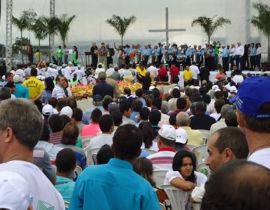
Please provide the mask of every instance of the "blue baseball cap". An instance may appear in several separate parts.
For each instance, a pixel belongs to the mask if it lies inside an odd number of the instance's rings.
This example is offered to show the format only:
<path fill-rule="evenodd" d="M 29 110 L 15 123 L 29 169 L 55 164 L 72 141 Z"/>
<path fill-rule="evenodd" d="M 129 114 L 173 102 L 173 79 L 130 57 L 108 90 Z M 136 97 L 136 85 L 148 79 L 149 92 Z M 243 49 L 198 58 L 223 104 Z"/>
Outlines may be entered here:
<path fill-rule="evenodd" d="M 260 110 L 261 106 L 267 103 L 270 103 L 270 78 L 265 76 L 258 76 L 254 77 L 251 77 L 244 80 L 239 89 L 237 94 L 235 103 L 238 110 L 239 110 L 246 115 L 250 117 L 252 117 L 260 119 L 270 119 L 270 111 L 268 112 L 260 112 Z"/>

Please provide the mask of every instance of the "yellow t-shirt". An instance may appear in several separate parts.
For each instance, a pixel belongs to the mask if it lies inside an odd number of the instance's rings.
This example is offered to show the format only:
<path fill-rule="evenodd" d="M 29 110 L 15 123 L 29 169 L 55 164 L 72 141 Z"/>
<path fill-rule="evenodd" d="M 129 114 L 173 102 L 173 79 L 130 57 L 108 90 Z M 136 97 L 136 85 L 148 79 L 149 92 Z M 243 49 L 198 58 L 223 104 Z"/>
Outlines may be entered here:
<path fill-rule="evenodd" d="M 192 71 L 189 70 L 188 72 L 188 70 L 184 70 L 183 75 L 184 81 L 188 81 L 192 79 Z"/>
<path fill-rule="evenodd" d="M 37 77 L 32 76 L 31 77 L 23 82 L 23 85 L 27 87 L 29 89 L 29 93 L 30 99 L 34 99 L 35 98 L 39 95 L 41 94 L 45 87 L 44 86 L 43 82 L 36 78 Z"/>
<path fill-rule="evenodd" d="M 143 69 L 141 68 L 140 67 L 140 66 L 137 66 L 136 69 L 138 75 L 142 77 L 145 77 L 147 71 L 144 67 Z"/>

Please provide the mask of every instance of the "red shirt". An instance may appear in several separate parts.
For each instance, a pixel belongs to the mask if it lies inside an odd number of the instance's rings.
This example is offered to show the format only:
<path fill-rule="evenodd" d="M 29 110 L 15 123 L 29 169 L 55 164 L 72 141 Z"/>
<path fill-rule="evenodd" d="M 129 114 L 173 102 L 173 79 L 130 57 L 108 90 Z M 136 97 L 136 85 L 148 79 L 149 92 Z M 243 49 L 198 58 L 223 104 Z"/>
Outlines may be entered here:
<path fill-rule="evenodd" d="M 179 70 L 180 72 L 179 68 L 174 65 L 171 65 L 170 71 L 171 77 L 171 82 L 173 82 L 175 78 L 179 75 Z"/>
<path fill-rule="evenodd" d="M 166 67 L 161 67 L 158 71 L 158 75 L 159 79 L 165 78 L 167 75 L 167 71 Z"/>

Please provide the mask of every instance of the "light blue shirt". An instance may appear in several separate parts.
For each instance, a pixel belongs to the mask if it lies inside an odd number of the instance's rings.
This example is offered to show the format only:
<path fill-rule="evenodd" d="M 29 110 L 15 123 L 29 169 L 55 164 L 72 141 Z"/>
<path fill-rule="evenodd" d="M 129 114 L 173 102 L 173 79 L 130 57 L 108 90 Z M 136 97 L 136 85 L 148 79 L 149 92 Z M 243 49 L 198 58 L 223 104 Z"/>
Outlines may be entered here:
<path fill-rule="evenodd" d="M 24 86 L 20 83 L 15 83 L 16 89 L 14 94 L 16 97 L 17 98 L 27 98 L 28 100 L 29 96 L 29 92 L 28 88 Z"/>
<path fill-rule="evenodd" d="M 146 54 L 144 55 L 151 56 L 152 54 L 152 48 L 147 48 L 146 50 Z"/>
<path fill-rule="evenodd" d="M 254 46 L 252 49 L 251 47 L 250 56 L 256 56 L 256 48 Z"/>
<path fill-rule="evenodd" d="M 225 47 L 222 51 L 222 57 L 225 58 L 229 57 L 229 50 Z"/>
<path fill-rule="evenodd" d="M 57 176 L 56 179 L 56 183 L 55 187 L 57 190 L 62 196 L 64 200 L 65 201 L 70 202 L 72 197 L 73 191 L 75 186 L 75 182 L 71 179 L 65 177 L 59 176 Z"/>
<path fill-rule="evenodd" d="M 74 192 L 69 210 L 160 210 L 159 202 L 155 193 L 149 182 L 134 172 L 132 166 L 129 162 L 114 158 L 107 164 L 89 167 L 83 171 L 76 182 Z"/>
<path fill-rule="evenodd" d="M 191 48 L 187 48 L 185 54 L 187 57 L 191 57 L 192 55 L 192 49 Z"/>

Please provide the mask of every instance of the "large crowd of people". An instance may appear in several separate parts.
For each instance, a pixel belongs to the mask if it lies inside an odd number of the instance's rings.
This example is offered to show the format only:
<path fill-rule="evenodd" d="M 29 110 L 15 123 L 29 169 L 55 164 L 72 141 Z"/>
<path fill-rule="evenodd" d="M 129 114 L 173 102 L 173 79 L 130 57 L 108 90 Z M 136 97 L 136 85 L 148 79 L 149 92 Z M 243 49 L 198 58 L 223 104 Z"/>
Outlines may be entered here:
<path fill-rule="evenodd" d="M 159 209 L 163 200 L 158 192 L 162 191 L 153 176 L 154 171 L 164 171 L 163 185 L 170 185 L 185 192 L 190 192 L 191 198 L 187 200 L 186 209 L 190 209 L 193 202 L 200 202 L 202 209 L 259 209 L 269 209 L 270 155 L 270 78 L 266 75 L 258 76 L 242 74 L 242 70 L 260 68 L 260 44 L 223 46 L 217 44 L 195 47 L 174 45 L 167 47 L 162 45 L 141 47 L 137 45 L 111 48 L 103 43 L 99 47 L 95 44 L 91 47 L 92 65 L 89 67 L 79 66 L 75 52 L 70 62 L 60 46 L 57 50 L 55 63 L 48 64 L 41 62 L 36 66 L 30 65 L 24 69 L 15 69 L 3 75 L 0 86 L 0 209 L 18 210 L 35 209 L 103 209 L 133 209 L 150 210 Z M 78 106 L 78 98 L 73 97 L 72 86 L 93 84 L 92 96 L 87 109 L 83 109 Z M 208 156 L 203 162 L 210 168 L 212 176 L 197 169 L 199 159 L 195 153 L 195 149 L 203 145 L 207 146 Z M 122 80 L 141 83 L 141 88 L 133 90 L 126 86 L 121 93 L 117 83 Z M 214 81 L 209 80 L 209 70 L 219 70 Z M 203 135 L 206 130 L 210 136 L 206 141 Z M 115 53 L 117 53 L 117 63 L 113 63 Z M 198 200 L 197 192 L 202 195 Z M 231 68 L 231 75 L 226 74 Z M 250 196 L 243 196 L 248 191 Z"/>

